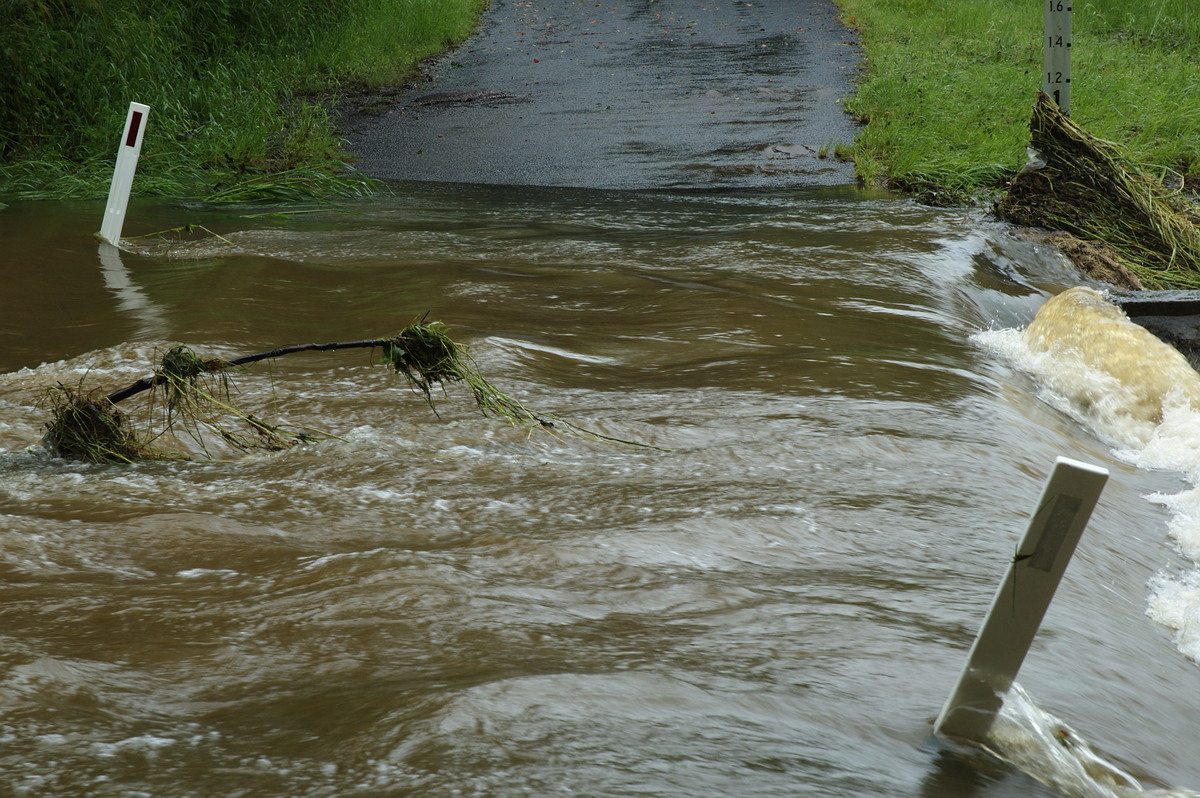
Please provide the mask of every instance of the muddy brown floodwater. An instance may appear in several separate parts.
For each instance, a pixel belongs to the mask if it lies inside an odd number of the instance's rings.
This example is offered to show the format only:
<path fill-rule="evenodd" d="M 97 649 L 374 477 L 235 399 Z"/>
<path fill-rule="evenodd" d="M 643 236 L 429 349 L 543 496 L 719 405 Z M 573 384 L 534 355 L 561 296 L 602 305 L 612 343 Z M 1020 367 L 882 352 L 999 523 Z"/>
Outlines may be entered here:
<path fill-rule="evenodd" d="M 1141 466 L 987 339 L 1027 323 L 1048 293 L 1074 280 L 1058 256 L 1035 250 L 985 218 L 849 188 L 728 192 L 624 192 L 396 183 L 390 196 L 324 209 L 134 203 L 126 235 L 197 223 L 221 235 L 169 246 L 134 237 L 117 258 L 97 252 L 100 203 L 14 203 L 0 212 L 5 281 L 0 313 L 0 793 L 33 796 L 802 796 L 951 798 L 1114 794 L 1061 760 L 1060 723 L 1148 786 L 1200 787 L 1193 735 L 1200 718 L 1200 674 L 1188 647 L 1194 567 L 1184 553 L 1187 474 Z M 364 353 L 301 355 L 237 375 L 238 400 L 266 417 L 333 432 L 338 438 L 284 452 L 217 461 L 98 466 L 54 460 L 38 449 L 45 387 L 58 383 L 119 387 L 145 374 L 155 354 L 175 340 L 226 358 L 285 344 L 386 335 L 426 311 L 450 325 L 493 381 L 530 406 L 664 451 L 564 440 L 478 417 L 460 390 L 438 401 L 439 417 Z M 1113 476 L 1019 679 L 1027 698 L 1011 700 L 1050 787 L 992 757 L 944 748 L 929 733 L 1055 456 L 1102 464 Z"/>

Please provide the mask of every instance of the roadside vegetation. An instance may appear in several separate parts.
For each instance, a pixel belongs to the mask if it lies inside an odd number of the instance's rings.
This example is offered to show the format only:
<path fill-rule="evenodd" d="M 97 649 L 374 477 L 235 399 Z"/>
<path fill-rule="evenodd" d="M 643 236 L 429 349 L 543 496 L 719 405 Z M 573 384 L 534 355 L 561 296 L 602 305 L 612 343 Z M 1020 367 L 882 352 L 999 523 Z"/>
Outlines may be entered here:
<path fill-rule="evenodd" d="M 368 183 L 348 169 L 335 129 L 332 105 L 336 92 L 402 81 L 413 75 L 419 62 L 471 34 L 485 0 L 27 0 L 0 0 L 0 197 L 91 198 L 106 194 L 118 140 L 130 100 L 151 106 L 137 179 L 138 193 L 232 200 L 251 198 L 298 199 L 366 191 Z"/>
<path fill-rule="evenodd" d="M 424 59 L 469 36 L 487 0 L 0 0 L 0 196 L 79 198 L 104 196 L 111 174 L 115 145 L 130 99 L 152 106 L 136 187 L 139 193 L 232 200 L 251 198 L 288 200 L 369 190 L 369 182 L 349 169 L 336 134 L 332 100 L 339 93 L 404 81 Z M 856 141 L 838 153 L 854 160 L 862 180 L 951 204 L 1003 186 L 1025 162 L 1034 97 L 1041 84 L 1041 5 L 1028 0 L 837 0 L 844 21 L 859 32 L 867 55 L 861 82 L 846 108 L 867 123 Z M 1075 0 L 1072 120 L 1167 180 L 1200 186 L 1200 17 L 1191 7 L 1196 0 Z"/>
<path fill-rule="evenodd" d="M 854 143 L 839 154 L 853 159 L 864 181 L 953 204 L 1004 185 L 1025 163 L 1035 96 L 1041 85 L 1042 5 L 1028 0 L 837 0 L 845 23 L 859 32 L 867 57 L 861 84 L 847 104 L 848 111 L 868 123 Z M 1097 137 L 1117 144 L 1133 163 L 1175 185 L 1182 177 L 1190 188 L 1200 187 L 1200 19 L 1193 0 L 1074 0 L 1071 119 Z"/>

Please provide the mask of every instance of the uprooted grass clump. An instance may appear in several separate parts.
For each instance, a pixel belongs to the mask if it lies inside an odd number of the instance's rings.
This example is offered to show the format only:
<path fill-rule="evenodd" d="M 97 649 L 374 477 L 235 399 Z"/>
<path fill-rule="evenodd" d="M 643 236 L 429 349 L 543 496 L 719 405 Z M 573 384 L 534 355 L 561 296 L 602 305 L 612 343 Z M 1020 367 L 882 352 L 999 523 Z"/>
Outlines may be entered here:
<path fill-rule="evenodd" d="M 1200 218 L 1195 205 L 1178 190 L 1172 190 L 1133 163 L 1116 145 L 1096 138 L 1065 116 L 1045 94 L 1039 94 L 1031 121 L 1031 147 L 1042 163 L 1029 166 L 1014 178 L 1008 192 L 995 203 L 998 214 L 1014 224 L 1063 231 L 1086 241 L 1100 241 L 1108 245 L 1146 288 L 1200 288 Z"/>
<path fill-rule="evenodd" d="M 298 352 L 369 348 L 383 350 L 382 362 L 406 378 L 410 386 L 421 394 L 434 412 L 433 387 L 464 382 L 482 415 L 515 424 L 557 430 L 593 440 L 632 443 L 586 430 L 560 419 L 539 415 L 493 386 L 482 374 L 465 346 L 451 339 L 441 323 L 421 320 L 389 338 L 289 346 L 232 359 L 202 358 L 186 345 L 175 345 L 164 355 L 154 373 L 112 393 L 60 385 L 48 392 L 51 414 L 42 444 L 57 457 L 99 463 L 128 463 L 150 459 L 180 459 L 188 456 L 165 445 L 172 435 L 188 436 L 211 459 L 207 441 L 214 438 L 239 451 L 276 451 L 320 438 L 305 431 L 291 431 L 239 409 L 233 399 L 232 371 L 253 363 Z M 145 392 L 149 397 L 142 409 L 145 423 L 136 426 L 130 414 L 117 409 L 117 404 Z"/>
<path fill-rule="evenodd" d="M 42 444 L 51 452 L 66 459 L 90 462 L 129 463 L 148 458 L 150 453 L 146 444 L 132 429 L 127 415 L 115 407 L 99 389 L 87 391 L 60 383 L 47 391 L 46 400 L 50 407 L 51 419 L 46 425 L 46 434 Z"/>

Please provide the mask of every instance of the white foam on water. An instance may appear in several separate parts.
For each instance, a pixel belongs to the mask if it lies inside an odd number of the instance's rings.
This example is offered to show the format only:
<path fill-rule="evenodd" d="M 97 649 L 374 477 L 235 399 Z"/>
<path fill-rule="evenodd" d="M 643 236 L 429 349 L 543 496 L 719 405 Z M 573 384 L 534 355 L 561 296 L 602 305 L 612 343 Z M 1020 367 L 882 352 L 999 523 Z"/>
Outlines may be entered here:
<path fill-rule="evenodd" d="M 1037 385 L 1039 398 L 1077 421 L 1110 443 L 1119 454 L 1129 449 L 1141 449 L 1155 433 L 1156 424 L 1136 415 L 1131 408 L 1132 392 L 1112 376 L 1089 366 L 1081 360 L 1061 351 L 1037 352 L 1030 349 L 1021 331 L 1012 329 L 982 331 L 971 338 L 981 346 L 1000 355 L 1033 378 Z"/>
<path fill-rule="evenodd" d="M 987 747 L 992 753 L 1043 783 L 1072 798 L 1132 798 L 1136 796 L 1152 796 L 1156 798 L 1195 798 L 1196 792 L 1178 789 L 1143 788 L 1136 778 L 1098 754 L 1069 725 L 1037 706 L 1018 684 L 1014 684 L 1005 696 L 1005 701 L 990 732 Z"/>
<path fill-rule="evenodd" d="M 1195 564 L 1197 568 L 1160 572 L 1148 585 L 1147 615 L 1173 632 L 1177 650 L 1200 664 L 1200 410 L 1185 398 L 1200 386 L 1200 374 L 1192 384 L 1177 386 L 1162 395 L 1158 415 L 1147 418 L 1146 389 L 1137 383 L 1137 376 L 1155 371 L 1155 357 L 1168 354 L 1149 346 L 1124 361 L 1137 363 L 1137 370 L 1123 382 L 1121 367 L 1100 363 L 1069 347 L 1031 347 L 1030 337 L 1022 330 L 1004 329 L 977 333 L 972 340 L 984 348 L 998 354 L 1035 380 L 1040 399 L 1078 421 L 1110 445 L 1115 457 L 1143 469 L 1177 472 L 1193 487 L 1174 495 L 1156 494 L 1145 496 L 1169 511 L 1168 534 L 1181 553 Z M 1193 791 L 1143 789 L 1136 780 L 1095 753 L 1072 729 L 1040 709 L 1014 684 L 990 737 L 998 755 L 1067 795 L 1112 798 L 1134 795 L 1197 796 Z M 1073 319 L 1077 329 L 1071 335 L 1087 335 L 1092 331 L 1078 329 L 1087 319 Z M 1106 332 L 1099 326 L 1095 336 L 1102 339 Z"/>
<path fill-rule="evenodd" d="M 1111 375 L 1088 366 L 1069 352 L 1034 352 L 1029 349 L 1020 330 L 995 330 L 976 334 L 975 340 L 986 348 L 999 353 L 1036 380 L 1042 399 L 1076 419 L 1112 446 L 1114 456 L 1143 469 L 1179 472 L 1194 487 L 1174 495 L 1153 494 L 1145 498 L 1165 507 L 1170 514 L 1167 533 L 1182 554 L 1200 567 L 1200 412 L 1174 395 L 1165 398 L 1160 421 L 1142 419 L 1131 407 L 1131 390 Z M 1175 632 L 1177 649 L 1200 664 L 1200 569 L 1181 573 L 1162 572 L 1151 582 L 1147 611 L 1150 617 Z"/>
<path fill-rule="evenodd" d="M 176 572 L 177 577 L 185 579 L 195 579 L 214 578 L 223 579 L 235 577 L 240 575 L 238 571 L 230 569 L 218 569 L 193 568 Z"/>
<path fill-rule="evenodd" d="M 489 338 L 489 342 L 500 348 L 519 351 L 526 350 L 553 355 L 569 360 L 573 360 L 591 364 L 608 365 L 617 365 L 621 362 L 619 358 L 604 356 L 592 355 L 526 340 L 518 340 L 496 336 Z"/>

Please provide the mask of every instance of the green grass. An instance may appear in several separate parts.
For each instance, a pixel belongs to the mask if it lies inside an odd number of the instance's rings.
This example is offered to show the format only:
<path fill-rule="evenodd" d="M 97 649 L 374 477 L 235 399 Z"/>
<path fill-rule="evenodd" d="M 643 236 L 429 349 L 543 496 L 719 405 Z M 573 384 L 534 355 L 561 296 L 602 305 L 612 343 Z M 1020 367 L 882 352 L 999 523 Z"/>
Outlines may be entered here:
<path fill-rule="evenodd" d="M 341 179 L 348 172 L 330 113 L 331 96 L 346 86 L 404 81 L 421 60 L 468 36 L 486 0 L 83 0 L 0 0 L 0 195 L 75 198 L 102 196 L 107 190 L 120 131 L 131 99 L 152 106 L 135 188 L 138 193 L 232 199 L 353 193 L 363 190 L 363 179 Z"/>
<path fill-rule="evenodd" d="M 858 30 L 868 58 L 861 83 L 846 109 L 868 123 L 854 144 L 840 153 L 853 158 L 864 182 L 916 192 L 935 189 L 959 197 L 997 187 L 1023 165 L 1035 93 L 1040 89 L 1042 10 L 1039 3 L 1021 0 L 838 0 L 844 22 Z M 1076 0 L 1073 14 L 1072 119 L 1094 135 L 1121 145 L 1133 160 L 1196 179 L 1200 174 L 1200 23 L 1192 0 Z"/>
<path fill-rule="evenodd" d="M 344 87 L 402 82 L 426 58 L 470 34 L 484 0 L 0 0 L 0 196 L 99 198 L 108 190 L 116 142 L 130 100 L 152 106 L 135 189 L 138 193 L 223 199 L 295 198 L 363 192 L 371 186 L 349 174 L 330 114 L 329 96 Z M 863 181 L 914 192 L 939 191 L 953 199 L 1001 185 L 1023 164 L 1034 95 L 1041 85 L 1041 5 L 1030 0 L 837 0 L 846 22 L 859 30 L 868 55 L 863 80 L 846 108 L 870 124 L 842 154 L 854 158 Z M 1072 118 L 1095 135 L 1122 145 L 1135 160 L 1200 180 L 1200 19 L 1191 0 L 1077 0 L 1074 15 Z"/>
<path fill-rule="evenodd" d="M 356 0 L 346 22 L 332 40 L 324 65 L 327 70 L 343 80 L 374 86 L 401 82 L 412 75 L 416 64 L 465 38 L 472 30 L 487 0 Z"/>

